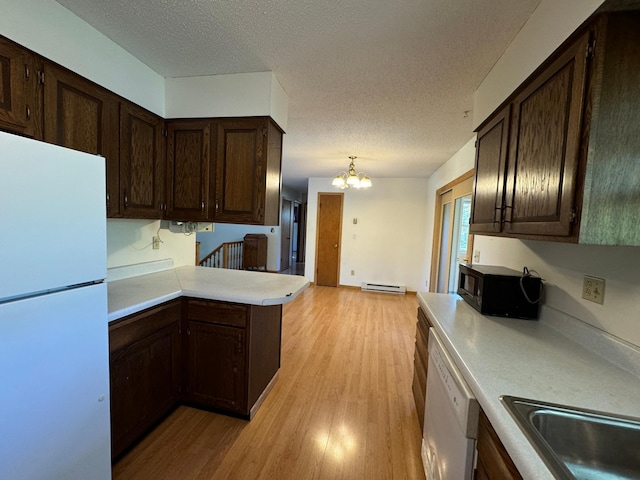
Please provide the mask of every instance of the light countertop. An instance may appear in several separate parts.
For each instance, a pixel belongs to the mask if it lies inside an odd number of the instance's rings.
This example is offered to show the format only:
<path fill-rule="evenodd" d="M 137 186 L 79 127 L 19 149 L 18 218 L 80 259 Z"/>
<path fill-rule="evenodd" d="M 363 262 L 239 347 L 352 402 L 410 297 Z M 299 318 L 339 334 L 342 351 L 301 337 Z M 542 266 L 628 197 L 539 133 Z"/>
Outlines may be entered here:
<path fill-rule="evenodd" d="M 637 350 L 590 326 L 592 341 L 579 344 L 573 339 L 585 337 L 585 326 L 581 322 L 545 306 L 541 307 L 541 321 L 534 321 L 485 316 L 480 314 L 456 295 L 418 293 L 419 303 L 434 323 L 435 328 L 461 373 L 469 385 L 524 479 L 553 479 L 553 476 L 499 399 L 503 394 L 640 418 L 640 378 L 637 374 L 640 362 Z M 565 324 L 569 322 L 576 322 L 575 336 Z M 619 368 L 620 363 L 632 368 Z"/>
<path fill-rule="evenodd" d="M 270 273 L 191 266 L 183 266 L 177 268 L 108 282 L 108 321 L 112 321 L 179 297 L 184 296 L 254 305 L 274 305 L 287 303 L 292 300 L 310 284 L 306 277 Z"/>

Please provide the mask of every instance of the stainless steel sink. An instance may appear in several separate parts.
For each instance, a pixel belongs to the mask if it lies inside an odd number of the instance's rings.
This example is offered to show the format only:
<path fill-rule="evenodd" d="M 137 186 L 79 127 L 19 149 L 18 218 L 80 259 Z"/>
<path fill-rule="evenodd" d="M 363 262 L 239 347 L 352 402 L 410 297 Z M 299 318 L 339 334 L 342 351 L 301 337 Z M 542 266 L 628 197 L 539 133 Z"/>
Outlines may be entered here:
<path fill-rule="evenodd" d="M 557 479 L 579 480 L 640 479 L 640 419 L 616 416 L 605 413 L 586 410 L 509 396 L 502 396 L 501 400 Z"/>

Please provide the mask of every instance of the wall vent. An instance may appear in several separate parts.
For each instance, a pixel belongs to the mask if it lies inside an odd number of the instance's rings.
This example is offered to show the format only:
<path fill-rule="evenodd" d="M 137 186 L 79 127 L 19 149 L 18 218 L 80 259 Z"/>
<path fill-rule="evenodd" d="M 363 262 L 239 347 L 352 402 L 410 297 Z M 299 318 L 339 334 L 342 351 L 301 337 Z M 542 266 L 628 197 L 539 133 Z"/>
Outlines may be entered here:
<path fill-rule="evenodd" d="M 406 287 L 398 285 L 390 285 L 378 284 L 363 282 L 361 286 L 361 291 L 380 292 L 385 293 L 406 294 Z"/>

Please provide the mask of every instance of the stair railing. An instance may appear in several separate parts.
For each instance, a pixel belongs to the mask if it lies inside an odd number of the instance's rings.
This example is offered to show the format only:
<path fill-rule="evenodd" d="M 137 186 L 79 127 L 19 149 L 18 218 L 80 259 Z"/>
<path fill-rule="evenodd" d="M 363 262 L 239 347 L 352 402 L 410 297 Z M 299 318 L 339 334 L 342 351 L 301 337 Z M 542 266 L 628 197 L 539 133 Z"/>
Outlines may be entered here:
<path fill-rule="evenodd" d="M 238 269 L 242 269 L 242 253 L 243 241 L 236 241 L 234 242 L 226 242 L 220 245 L 201 260 L 198 264 L 201 266 L 217 268 Z"/>

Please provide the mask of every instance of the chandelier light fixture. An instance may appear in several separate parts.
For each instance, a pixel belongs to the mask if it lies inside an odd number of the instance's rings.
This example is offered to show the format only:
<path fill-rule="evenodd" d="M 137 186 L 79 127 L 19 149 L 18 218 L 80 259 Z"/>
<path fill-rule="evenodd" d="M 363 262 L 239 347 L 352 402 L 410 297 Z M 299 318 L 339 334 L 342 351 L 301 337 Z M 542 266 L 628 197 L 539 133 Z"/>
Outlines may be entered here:
<path fill-rule="evenodd" d="M 354 160 L 358 157 L 349 155 L 350 163 L 348 172 L 341 172 L 333 179 L 332 184 L 334 187 L 338 187 L 342 189 L 349 188 L 368 188 L 372 186 L 372 182 L 366 175 L 364 172 L 355 172 Z"/>

